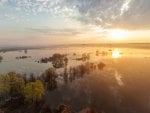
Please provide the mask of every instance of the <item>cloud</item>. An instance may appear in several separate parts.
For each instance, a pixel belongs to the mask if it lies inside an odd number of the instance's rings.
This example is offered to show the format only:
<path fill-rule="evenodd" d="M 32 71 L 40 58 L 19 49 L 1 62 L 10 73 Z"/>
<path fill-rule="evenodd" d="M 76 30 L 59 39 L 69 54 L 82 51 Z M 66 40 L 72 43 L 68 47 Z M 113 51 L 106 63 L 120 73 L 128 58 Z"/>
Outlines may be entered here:
<path fill-rule="evenodd" d="M 150 27 L 150 12 L 149 14 L 150 8 L 150 0 L 65 0 L 73 6 L 75 5 L 80 15 L 76 18 L 80 21 L 85 24 L 91 24 L 103 27 L 104 28 L 116 28 L 135 29 L 149 29 Z"/>
<path fill-rule="evenodd" d="M 129 11 L 126 12 L 119 18 L 114 22 L 114 25 L 124 27 L 122 28 L 133 29 L 150 29 L 150 12 L 149 14 L 150 8 L 150 0 L 134 0 L 130 5 L 130 7 Z"/>
<path fill-rule="evenodd" d="M 75 19 L 80 22 L 87 25 L 95 25 L 104 28 L 114 28 L 135 29 L 149 29 L 150 27 L 150 12 L 149 14 L 150 8 L 150 0 L 0 0 L 1 8 L 2 6 L 6 13 L 16 13 L 26 15 L 31 17 L 35 15 L 39 15 L 40 16 L 46 13 L 47 14 L 53 17 L 61 17 Z"/>
<path fill-rule="evenodd" d="M 131 0 L 125 0 L 120 10 L 121 10 L 120 16 L 121 15 L 122 15 L 126 12 L 128 11 L 130 6 L 129 7 Z"/>
<path fill-rule="evenodd" d="M 47 13 L 52 16 L 62 16 L 67 17 L 71 16 L 75 14 L 74 11 L 75 11 L 74 8 L 70 8 L 65 5 L 66 4 L 65 0 L 0 0 L 0 4 L 1 4 L 3 8 L 9 12 L 10 12 L 14 11 L 14 13 L 18 13 L 16 12 L 15 11 L 19 11 L 23 13 L 25 14 L 23 15 L 36 15 L 44 13 Z"/>
<path fill-rule="evenodd" d="M 105 27 L 105 26 L 109 26 L 114 19 L 120 15 L 120 10 L 122 6 L 122 5 L 124 2 L 124 0 L 95 0 L 68 0 L 66 1 L 70 3 L 70 4 L 74 4 L 79 12 L 80 16 L 79 14 L 78 20 L 86 24 L 93 24 Z"/>
<path fill-rule="evenodd" d="M 78 29 L 68 29 L 70 28 L 66 29 L 59 29 L 45 28 L 27 28 L 26 30 L 33 32 L 35 32 L 43 35 L 44 33 L 44 35 L 53 36 L 63 36 L 61 37 L 66 36 L 73 36 L 77 35 L 82 34 L 83 30 L 82 32 Z"/>

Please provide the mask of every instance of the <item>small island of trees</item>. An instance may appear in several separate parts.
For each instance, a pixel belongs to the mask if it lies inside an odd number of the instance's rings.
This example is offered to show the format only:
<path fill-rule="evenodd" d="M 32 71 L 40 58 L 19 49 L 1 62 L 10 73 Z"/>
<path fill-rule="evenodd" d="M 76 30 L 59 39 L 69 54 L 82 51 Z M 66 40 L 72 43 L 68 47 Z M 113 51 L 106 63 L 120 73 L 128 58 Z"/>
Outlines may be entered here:
<path fill-rule="evenodd" d="M 45 63 L 52 62 L 53 67 L 56 68 L 61 68 L 67 65 L 68 63 L 68 59 L 66 54 L 62 54 L 56 53 L 51 56 L 53 57 L 47 57 L 49 58 L 44 57 L 46 58 L 41 58 L 39 62 L 38 60 L 38 63 Z"/>

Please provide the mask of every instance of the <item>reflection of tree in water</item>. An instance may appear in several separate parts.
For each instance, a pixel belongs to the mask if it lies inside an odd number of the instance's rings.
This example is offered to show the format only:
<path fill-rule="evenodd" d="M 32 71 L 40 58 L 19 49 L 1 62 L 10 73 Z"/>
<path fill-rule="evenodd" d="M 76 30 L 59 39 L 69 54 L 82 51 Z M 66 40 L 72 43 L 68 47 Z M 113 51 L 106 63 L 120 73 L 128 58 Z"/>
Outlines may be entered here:
<path fill-rule="evenodd" d="M 69 76 L 68 71 L 66 66 L 64 69 L 63 76 L 63 78 L 66 85 L 68 82 L 68 74 Z"/>
<path fill-rule="evenodd" d="M 91 98 L 90 99 L 90 106 L 97 109 L 97 111 L 105 111 L 107 113 L 121 113 L 123 112 L 119 112 L 121 108 L 120 107 L 120 103 L 119 98 L 117 92 L 117 83 L 116 83 L 114 78 L 110 78 L 107 76 L 103 76 L 102 74 L 98 75 L 94 74 L 92 76 L 88 76 L 90 77 L 85 79 L 87 79 L 86 84 L 89 84 L 89 88 L 87 89 L 92 93 L 88 94 Z"/>
<path fill-rule="evenodd" d="M 90 53 L 83 53 L 81 57 L 80 58 L 76 58 L 76 60 L 85 62 L 90 60 Z"/>
<path fill-rule="evenodd" d="M 64 69 L 64 71 L 62 75 L 63 75 L 64 81 L 67 85 L 68 81 L 72 82 L 73 80 L 78 79 L 84 77 L 84 75 L 89 74 L 97 69 L 102 70 L 103 70 L 103 69 L 105 66 L 105 64 L 101 62 L 97 64 L 93 63 L 85 62 L 87 63 L 83 64 L 73 67 L 70 67 L 69 70 L 66 66 Z"/>
<path fill-rule="evenodd" d="M 73 107 L 74 110 L 80 110 L 87 107 L 96 109 L 96 111 L 100 112 L 104 111 L 104 113 L 124 113 L 126 112 L 122 112 L 124 108 L 121 107 L 123 107 L 121 104 L 120 98 L 122 98 L 123 97 L 119 96 L 119 87 L 116 81 L 115 77 L 112 77 L 114 76 L 110 74 L 110 76 L 106 76 L 100 73 L 100 72 L 102 72 L 97 69 L 98 72 L 96 74 L 94 71 L 87 74 L 85 70 L 85 73 L 82 79 L 78 79 L 82 71 L 78 71 L 75 69 L 79 69 L 78 66 L 74 68 L 71 68 L 72 74 L 73 75 L 74 75 L 72 79 L 71 78 L 69 74 L 68 78 L 65 78 L 65 79 L 68 83 L 66 87 L 65 86 L 61 87 L 55 92 L 53 93 L 52 91 L 52 96 L 53 100 L 51 101 L 55 101 L 57 104 L 60 101 L 64 103 L 69 103 L 69 105 Z M 69 79 L 73 80 L 72 81 L 73 82 L 69 82 L 70 81 Z M 70 75 L 69 69 L 68 72 Z M 65 72 L 67 71 L 65 70 L 64 70 Z"/>

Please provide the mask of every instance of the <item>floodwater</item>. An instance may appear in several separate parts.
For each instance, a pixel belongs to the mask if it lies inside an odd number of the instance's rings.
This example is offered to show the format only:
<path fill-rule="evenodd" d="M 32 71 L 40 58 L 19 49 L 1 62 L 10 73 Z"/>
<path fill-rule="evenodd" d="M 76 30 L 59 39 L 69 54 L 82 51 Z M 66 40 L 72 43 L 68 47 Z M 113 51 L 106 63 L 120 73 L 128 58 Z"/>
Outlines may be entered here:
<path fill-rule="evenodd" d="M 119 64 L 123 61 L 126 62 L 127 62 L 130 60 L 137 63 L 140 63 L 141 59 L 144 62 L 149 62 L 150 58 L 150 50 L 148 49 L 142 49 L 124 48 L 117 48 L 91 47 L 87 47 L 83 46 L 85 47 L 65 47 L 57 48 L 57 47 L 52 49 L 50 48 L 42 49 L 38 49 L 28 50 L 26 54 L 24 51 L 25 50 L 19 51 L 12 51 L 4 53 L 1 52 L 0 54 L 3 58 L 2 62 L 0 64 L 0 72 L 1 74 L 13 71 L 20 73 L 28 73 L 26 74 L 33 73 L 39 75 L 46 69 L 49 67 L 52 67 L 51 63 L 37 63 L 36 61 L 40 60 L 42 58 L 49 57 L 53 55 L 54 53 L 67 54 L 69 59 L 69 63 L 68 66 L 72 66 L 81 64 L 82 62 L 74 60 L 75 59 L 79 57 L 84 53 L 90 53 L 90 61 L 93 62 L 97 62 L 101 61 L 104 62 L 108 62 L 110 64 L 108 65 L 109 67 L 111 62 L 112 63 L 116 65 L 123 66 Z M 31 56 L 30 58 L 24 59 L 19 59 L 21 60 L 16 59 L 17 56 Z M 100 52 L 98 56 L 96 56 L 96 51 Z M 77 55 L 72 55 L 75 53 Z M 128 65 L 133 65 L 129 63 Z M 144 64 L 147 65 L 148 65 L 148 63 Z M 138 62 L 136 61 L 139 60 Z"/>
<path fill-rule="evenodd" d="M 120 48 L 98 47 L 84 46 L 82 47 L 63 47 L 59 48 L 59 47 L 54 48 L 36 49 L 28 50 L 26 54 L 24 51 L 12 51 L 4 53 L 0 53 L 0 55 L 4 58 L 0 64 L 0 72 L 1 74 L 13 71 L 24 74 L 25 72 L 28 76 L 31 72 L 38 76 L 44 72 L 44 71 L 50 67 L 53 67 L 51 63 L 38 63 L 37 61 L 44 57 L 49 57 L 56 53 L 67 54 L 69 61 L 67 67 L 71 67 L 86 63 L 85 62 L 76 60 L 74 59 L 81 57 L 83 53 L 90 53 L 90 62 L 96 63 L 101 62 L 105 63 L 106 67 L 101 71 L 95 71 L 87 75 L 82 78 L 77 79 L 72 82 L 70 82 L 66 85 L 61 83 L 61 76 L 58 80 L 58 88 L 55 90 L 46 94 L 47 98 L 47 102 L 50 106 L 55 108 L 58 104 L 63 103 L 70 105 L 77 111 L 90 107 L 94 108 L 99 111 L 105 113 L 150 113 L 150 54 L 150 50 L 145 48 Z M 32 57 L 25 59 L 16 59 L 17 56 L 25 56 L 23 55 Z M 64 69 L 57 69 L 58 72 L 60 72 Z M 98 51 L 99 55 L 95 55 Z"/>

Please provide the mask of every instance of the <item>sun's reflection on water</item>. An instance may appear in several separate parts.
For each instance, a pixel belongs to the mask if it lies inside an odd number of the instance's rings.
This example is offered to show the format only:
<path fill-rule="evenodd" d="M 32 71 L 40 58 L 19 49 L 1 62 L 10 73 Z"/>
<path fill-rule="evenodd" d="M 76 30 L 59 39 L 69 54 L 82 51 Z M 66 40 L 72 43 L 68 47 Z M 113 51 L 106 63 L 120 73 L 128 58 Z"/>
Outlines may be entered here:
<path fill-rule="evenodd" d="M 116 49 L 112 51 L 112 58 L 116 58 L 114 59 L 119 58 L 121 57 L 121 52 L 118 50 Z"/>

